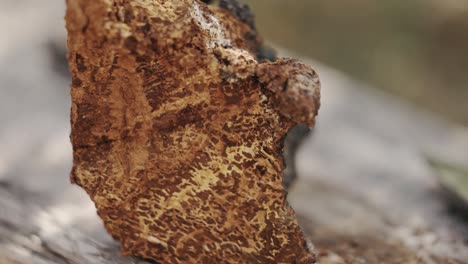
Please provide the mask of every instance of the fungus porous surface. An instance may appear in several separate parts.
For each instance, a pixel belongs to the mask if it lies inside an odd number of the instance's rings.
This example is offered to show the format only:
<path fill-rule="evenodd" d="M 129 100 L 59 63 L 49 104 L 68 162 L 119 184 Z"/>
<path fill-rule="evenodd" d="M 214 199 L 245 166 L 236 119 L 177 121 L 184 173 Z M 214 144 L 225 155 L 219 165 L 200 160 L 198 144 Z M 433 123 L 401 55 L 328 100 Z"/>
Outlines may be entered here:
<path fill-rule="evenodd" d="M 288 131 L 298 124 L 314 125 L 319 105 L 319 78 L 310 67 L 292 59 L 261 60 L 262 42 L 245 7 L 236 1 L 222 1 L 222 6 L 209 6 L 197 0 L 67 0 L 66 24 L 68 32 L 69 62 L 72 79 L 71 137 L 74 161 L 70 179 L 85 190 L 94 202 L 108 232 L 121 243 L 122 253 L 154 260 L 163 263 L 314 263 L 314 256 L 286 199 L 286 193 L 282 185 L 283 159 L 281 155 L 283 141 Z"/>

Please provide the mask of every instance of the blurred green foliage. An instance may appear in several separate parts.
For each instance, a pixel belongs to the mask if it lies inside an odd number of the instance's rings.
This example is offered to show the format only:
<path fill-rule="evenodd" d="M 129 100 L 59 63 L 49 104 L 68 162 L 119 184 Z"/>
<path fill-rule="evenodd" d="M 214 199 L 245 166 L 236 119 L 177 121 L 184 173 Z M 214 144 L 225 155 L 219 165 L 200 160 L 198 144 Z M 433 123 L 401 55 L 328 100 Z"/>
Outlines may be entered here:
<path fill-rule="evenodd" d="M 463 210 L 463 213 L 468 214 L 468 169 L 444 162 L 432 159 L 428 159 L 429 163 L 432 167 L 436 174 L 439 182 L 445 191 L 448 196 L 452 201 L 458 208 Z"/>
<path fill-rule="evenodd" d="M 371 0 L 333 1 L 327 0 L 245 0 L 256 13 L 257 27 L 265 38 L 284 47 L 312 57 L 329 65 L 348 73 L 357 78 L 370 83 L 374 86 L 404 97 L 410 101 L 464 124 L 468 126 L 468 0 L 383 0 L 379 1 Z"/>

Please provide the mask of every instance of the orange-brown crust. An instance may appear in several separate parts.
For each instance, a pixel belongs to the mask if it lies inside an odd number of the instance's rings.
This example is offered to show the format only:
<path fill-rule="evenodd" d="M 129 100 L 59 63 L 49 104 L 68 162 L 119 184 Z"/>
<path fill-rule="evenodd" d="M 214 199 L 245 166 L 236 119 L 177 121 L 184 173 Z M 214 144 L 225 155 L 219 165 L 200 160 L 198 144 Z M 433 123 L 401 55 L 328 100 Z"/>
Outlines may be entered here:
<path fill-rule="evenodd" d="M 67 21 L 70 70 L 72 74 L 72 129 L 71 138 L 74 150 L 72 180 L 86 190 L 94 202 L 108 232 L 121 243 L 123 254 L 143 257 L 166 263 L 314 263 L 314 258 L 309 249 L 292 210 L 287 203 L 280 176 L 284 166 L 281 155 L 282 141 L 288 130 L 298 123 L 312 124 L 318 109 L 318 79 L 309 67 L 291 60 L 259 65 L 254 54 L 262 41 L 256 36 L 246 40 L 246 34 L 256 34 L 251 27 L 239 21 L 225 10 L 213 8 L 195 0 L 67 0 Z M 288 89 L 279 91 L 276 84 L 290 79 Z"/>

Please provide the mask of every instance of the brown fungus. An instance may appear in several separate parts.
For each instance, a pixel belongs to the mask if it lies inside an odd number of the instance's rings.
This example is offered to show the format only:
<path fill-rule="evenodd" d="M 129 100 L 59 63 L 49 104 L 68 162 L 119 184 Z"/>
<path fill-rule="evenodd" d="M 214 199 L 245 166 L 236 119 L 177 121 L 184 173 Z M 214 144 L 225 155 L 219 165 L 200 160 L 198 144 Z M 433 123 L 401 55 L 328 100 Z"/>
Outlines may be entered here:
<path fill-rule="evenodd" d="M 262 49 L 262 42 L 251 23 L 247 23 L 229 8 L 210 6 L 196 0 L 67 0 L 68 59 L 74 82 L 72 86 L 71 138 L 75 155 L 71 180 L 85 189 L 94 202 L 108 232 L 120 242 L 123 254 L 143 257 L 165 263 L 314 263 L 314 258 L 292 210 L 287 203 L 281 176 L 283 170 L 282 143 L 287 132 L 299 123 L 313 126 L 319 105 L 319 79 L 311 68 L 295 60 L 282 59 L 272 62 L 260 62 L 258 51 Z"/>

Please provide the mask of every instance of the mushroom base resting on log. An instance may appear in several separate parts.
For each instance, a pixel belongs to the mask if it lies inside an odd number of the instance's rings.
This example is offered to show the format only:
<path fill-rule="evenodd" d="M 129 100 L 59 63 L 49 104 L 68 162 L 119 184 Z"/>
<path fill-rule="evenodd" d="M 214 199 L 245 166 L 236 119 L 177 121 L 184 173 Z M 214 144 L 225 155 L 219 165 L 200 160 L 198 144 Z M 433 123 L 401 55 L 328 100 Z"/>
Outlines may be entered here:
<path fill-rule="evenodd" d="M 245 7 L 234 1 L 222 1 L 221 7 L 212 7 L 196 0 L 145 0 L 139 1 L 67 0 L 68 56 L 72 78 L 72 139 L 74 159 L 71 180 L 85 189 L 94 202 L 108 232 L 120 242 L 123 254 L 138 256 L 166 263 L 313 263 L 315 258 L 299 226 L 293 210 L 288 205 L 282 182 L 283 160 L 281 154 L 286 133 L 298 124 L 313 127 L 319 106 L 319 79 L 311 67 L 291 59 L 279 59 L 273 62 L 261 60 L 262 42 Z"/>

